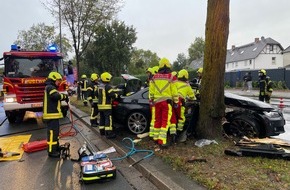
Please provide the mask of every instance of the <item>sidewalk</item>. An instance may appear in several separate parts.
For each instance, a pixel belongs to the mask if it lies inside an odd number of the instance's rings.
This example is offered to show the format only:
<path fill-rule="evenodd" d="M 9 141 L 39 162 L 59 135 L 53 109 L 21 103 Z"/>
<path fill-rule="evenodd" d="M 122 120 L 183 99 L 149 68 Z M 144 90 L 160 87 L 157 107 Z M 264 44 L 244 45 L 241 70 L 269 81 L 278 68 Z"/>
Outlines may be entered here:
<path fill-rule="evenodd" d="M 233 88 L 229 89 L 225 89 L 225 92 L 228 92 L 243 96 L 255 97 L 259 97 L 259 90 L 253 90 L 249 92 L 245 91 L 240 90 L 242 89 L 236 89 Z M 272 94 L 272 98 L 279 98 L 290 99 L 290 91 L 288 90 L 274 90 Z"/>
<path fill-rule="evenodd" d="M 202 190 L 206 190 L 206 188 L 198 184 L 194 181 L 190 179 L 182 173 L 174 170 L 173 171 L 172 167 L 167 164 L 165 164 L 162 160 L 155 156 L 151 157 L 133 166 L 138 170 L 138 171 L 159 189 L 166 190 L 180 190 L 185 189 Z M 75 107 L 71 105 L 70 107 L 74 115 L 88 126 L 99 136 L 99 131 L 95 128 L 90 127 L 90 119 L 88 115 Z M 108 140 L 100 136 L 100 138 L 110 145 L 115 147 L 115 148 L 121 155 L 125 155 L 129 151 L 124 146 L 120 140 Z M 130 163 L 133 163 L 141 159 L 143 155 L 136 154 L 128 158 Z"/>

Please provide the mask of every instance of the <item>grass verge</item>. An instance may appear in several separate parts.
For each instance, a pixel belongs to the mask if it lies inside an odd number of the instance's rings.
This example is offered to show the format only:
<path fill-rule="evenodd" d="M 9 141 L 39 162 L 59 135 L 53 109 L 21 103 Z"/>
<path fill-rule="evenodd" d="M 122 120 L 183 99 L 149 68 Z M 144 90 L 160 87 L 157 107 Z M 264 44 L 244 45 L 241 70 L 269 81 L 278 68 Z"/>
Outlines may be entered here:
<path fill-rule="evenodd" d="M 229 148 L 232 149 L 236 148 L 232 140 L 226 139 L 215 144 L 208 145 L 200 148 L 195 145 L 196 139 L 189 139 L 186 143 L 176 144 L 167 149 L 163 149 L 155 152 L 156 155 L 172 166 L 174 170 L 182 171 L 185 175 L 201 184 L 209 189 L 216 190 L 237 190 L 235 189 L 252 190 L 266 189 L 269 190 L 290 190 L 290 177 L 289 173 L 290 169 L 290 165 L 289 161 L 280 159 L 273 159 L 257 157 L 237 157 L 225 155 L 224 150 Z M 82 101 L 76 99 L 76 97 L 71 97 L 71 104 L 90 115 L 90 107 L 83 105 Z M 150 138 L 145 138 L 138 144 L 147 149 L 156 150 L 156 145 Z M 204 162 L 195 162 L 189 163 L 188 160 L 194 156 L 196 158 L 201 158 L 207 160 Z"/>

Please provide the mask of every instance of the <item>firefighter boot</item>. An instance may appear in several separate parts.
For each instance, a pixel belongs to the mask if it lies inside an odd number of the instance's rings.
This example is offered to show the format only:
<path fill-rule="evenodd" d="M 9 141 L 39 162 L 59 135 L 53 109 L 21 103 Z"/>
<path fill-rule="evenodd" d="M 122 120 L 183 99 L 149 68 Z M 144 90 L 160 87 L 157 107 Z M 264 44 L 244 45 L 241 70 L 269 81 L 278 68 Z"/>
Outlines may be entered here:
<path fill-rule="evenodd" d="M 100 135 L 103 136 L 105 135 L 105 129 L 99 129 Z"/>
<path fill-rule="evenodd" d="M 106 137 L 107 139 L 111 139 L 116 138 L 116 134 L 112 131 L 106 131 L 105 134 L 106 132 Z"/>
<path fill-rule="evenodd" d="M 92 127 L 98 127 L 99 123 L 98 124 L 97 120 L 93 119 L 90 120 L 91 126 Z"/>
<path fill-rule="evenodd" d="M 170 144 L 172 145 L 176 144 L 177 140 L 177 135 L 175 134 L 170 134 Z"/>
<path fill-rule="evenodd" d="M 60 158 L 60 153 L 58 145 L 53 145 L 52 150 L 50 153 L 48 150 L 48 156 L 54 158 Z"/>

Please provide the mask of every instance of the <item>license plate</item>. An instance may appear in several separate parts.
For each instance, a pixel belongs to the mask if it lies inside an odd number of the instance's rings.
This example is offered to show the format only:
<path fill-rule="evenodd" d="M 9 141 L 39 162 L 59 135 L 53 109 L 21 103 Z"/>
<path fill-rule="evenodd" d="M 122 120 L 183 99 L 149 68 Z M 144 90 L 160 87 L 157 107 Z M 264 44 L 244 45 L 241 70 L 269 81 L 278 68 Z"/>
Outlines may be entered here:
<path fill-rule="evenodd" d="M 33 108 L 38 107 L 42 107 L 43 105 L 43 103 L 34 103 L 36 104 L 32 104 L 31 107 Z"/>

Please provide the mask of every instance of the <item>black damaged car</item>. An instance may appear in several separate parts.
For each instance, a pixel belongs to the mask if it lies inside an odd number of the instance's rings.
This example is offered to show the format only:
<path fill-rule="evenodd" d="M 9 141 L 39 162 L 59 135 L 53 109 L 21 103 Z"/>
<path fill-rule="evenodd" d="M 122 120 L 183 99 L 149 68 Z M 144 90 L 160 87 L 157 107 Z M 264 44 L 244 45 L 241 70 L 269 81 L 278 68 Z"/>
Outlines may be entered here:
<path fill-rule="evenodd" d="M 269 104 L 260 101 L 230 93 L 225 93 L 225 97 L 226 113 L 225 117 L 227 121 L 224 124 L 224 130 L 228 135 L 255 137 L 263 137 L 276 136 L 285 132 L 284 130 L 285 120 L 281 111 L 273 107 Z M 133 134 L 140 134 L 148 131 L 151 117 L 150 112 L 148 94 L 148 88 L 144 88 L 128 96 L 122 96 L 114 101 L 113 102 L 113 121 L 126 126 Z M 192 109 L 198 109 L 198 104 L 194 104 L 194 108 L 188 109 L 187 119 L 192 118 L 192 114 L 197 114 L 198 112 Z M 193 124 L 187 121 L 191 127 Z"/>

